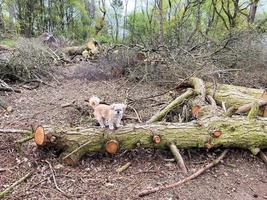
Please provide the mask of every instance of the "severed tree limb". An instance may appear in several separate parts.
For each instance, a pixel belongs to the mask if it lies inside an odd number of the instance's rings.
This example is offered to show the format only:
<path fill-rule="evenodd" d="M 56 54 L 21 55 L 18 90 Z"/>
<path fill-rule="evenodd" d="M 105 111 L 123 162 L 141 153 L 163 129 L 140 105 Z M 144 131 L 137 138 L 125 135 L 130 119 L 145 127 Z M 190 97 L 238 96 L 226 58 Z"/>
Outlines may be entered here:
<path fill-rule="evenodd" d="M 194 94 L 194 91 L 192 89 L 188 89 L 187 91 L 178 97 L 168 105 L 165 108 L 154 115 L 147 121 L 147 123 L 151 123 L 159 121 L 168 113 L 174 108 L 178 106 L 180 104 L 186 99 Z"/>
<path fill-rule="evenodd" d="M 207 170 L 218 164 L 219 164 L 220 161 L 224 159 L 229 150 L 227 149 L 222 152 L 222 153 L 219 157 L 210 163 L 199 169 L 199 170 L 188 177 L 184 179 L 174 183 L 168 185 L 157 187 L 154 188 L 149 190 L 145 190 L 139 193 L 138 196 L 141 197 L 148 195 L 152 193 L 166 189 L 173 188 L 182 185 L 182 184 L 191 180 L 197 177 Z"/>
<path fill-rule="evenodd" d="M 66 128 L 62 127 L 45 127 L 39 126 L 35 131 L 35 143 L 40 146 L 54 147 L 62 152 L 60 158 L 64 157 L 63 162 L 70 165 L 76 165 L 80 158 L 85 154 L 97 152 L 105 152 L 114 153 L 129 149 L 133 149 L 137 147 L 166 149 L 172 141 L 177 147 L 185 149 L 192 148 L 210 148 L 223 147 L 230 148 L 230 147 L 246 149 L 253 148 L 258 148 L 263 149 L 267 148 L 267 119 L 260 117 L 254 120 L 250 120 L 244 117 L 233 116 L 230 118 L 219 116 L 209 116 L 198 120 L 186 123 L 164 123 L 142 124 L 131 124 L 119 128 L 113 131 L 104 128 L 94 127 L 85 128 L 81 127 Z"/>
<path fill-rule="evenodd" d="M 235 113 L 239 114 L 248 112 L 249 111 L 250 111 L 254 104 L 255 103 L 249 103 L 244 105 L 243 105 L 237 108 L 236 112 Z M 260 100 L 256 103 L 260 106 L 258 107 L 266 106 L 267 104 L 267 100 Z"/>
<path fill-rule="evenodd" d="M 7 187 L 4 191 L 0 192 L 0 199 L 2 199 L 6 196 L 11 192 L 13 191 L 14 187 L 25 181 L 27 179 L 32 175 L 32 172 L 30 172 L 28 173 L 17 181 L 12 184 L 11 186 Z"/>
<path fill-rule="evenodd" d="M 177 150 L 177 146 L 173 143 L 172 142 L 169 146 L 170 149 L 178 165 L 184 174 L 187 174 L 188 172 L 183 159 L 178 149 Z"/>
<path fill-rule="evenodd" d="M 194 87 L 194 91 L 199 95 L 200 95 L 203 102 L 205 101 L 207 91 L 206 93 L 206 87 L 205 82 L 201 79 L 195 77 L 191 77 L 188 82 L 190 82 L 188 83 Z"/>

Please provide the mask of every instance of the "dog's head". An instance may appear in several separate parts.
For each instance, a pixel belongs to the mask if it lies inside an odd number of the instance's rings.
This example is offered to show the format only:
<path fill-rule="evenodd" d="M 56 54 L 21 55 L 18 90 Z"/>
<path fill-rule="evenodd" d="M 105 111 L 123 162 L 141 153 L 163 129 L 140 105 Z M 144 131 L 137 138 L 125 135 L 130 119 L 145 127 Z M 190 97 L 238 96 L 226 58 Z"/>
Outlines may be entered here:
<path fill-rule="evenodd" d="M 112 104 L 111 107 L 112 111 L 113 110 L 115 116 L 122 116 L 124 113 L 127 106 L 124 104 L 119 103 L 117 104 Z"/>

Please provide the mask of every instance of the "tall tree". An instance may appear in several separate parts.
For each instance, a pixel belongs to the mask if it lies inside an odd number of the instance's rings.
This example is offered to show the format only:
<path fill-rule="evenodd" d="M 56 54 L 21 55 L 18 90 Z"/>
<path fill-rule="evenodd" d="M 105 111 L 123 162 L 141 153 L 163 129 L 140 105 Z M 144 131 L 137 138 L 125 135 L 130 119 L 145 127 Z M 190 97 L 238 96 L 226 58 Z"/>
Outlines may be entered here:
<path fill-rule="evenodd" d="M 155 0 L 157 1 L 157 5 L 159 10 L 159 17 L 160 15 L 159 22 L 160 26 L 159 41 L 162 46 L 164 42 L 164 35 L 163 22 L 164 18 L 163 20 L 163 0 Z"/>
<path fill-rule="evenodd" d="M 248 22 L 250 23 L 254 23 L 257 9 L 259 0 L 252 0 L 251 2 L 248 18 Z"/>
<path fill-rule="evenodd" d="M 4 23 L 2 9 L 3 4 L 3 0 L 0 0 L 0 31 L 3 31 L 4 29 Z"/>

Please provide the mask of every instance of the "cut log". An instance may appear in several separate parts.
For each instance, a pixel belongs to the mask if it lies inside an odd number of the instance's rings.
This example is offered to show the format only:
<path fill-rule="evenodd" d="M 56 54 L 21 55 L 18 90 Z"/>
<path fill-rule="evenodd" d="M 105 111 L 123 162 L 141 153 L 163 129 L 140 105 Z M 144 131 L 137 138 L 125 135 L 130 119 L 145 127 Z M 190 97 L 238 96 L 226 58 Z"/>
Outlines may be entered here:
<path fill-rule="evenodd" d="M 90 56 L 89 54 L 90 54 L 94 55 L 99 53 L 100 49 L 99 51 L 100 46 L 98 42 L 94 39 L 90 39 L 87 44 L 81 46 L 77 46 L 67 47 L 63 49 L 63 52 L 68 55 L 70 56 L 77 55 L 83 55 L 86 53 L 83 51 L 87 51 L 88 53 L 88 56 Z"/>
<path fill-rule="evenodd" d="M 213 97 L 217 104 L 222 106 L 222 104 L 225 104 L 226 109 L 233 107 L 237 109 L 236 113 L 240 114 L 243 113 L 247 113 L 251 108 L 255 101 L 256 102 L 257 102 L 261 108 L 261 112 L 259 112 L 259 115 L 263 116 L 263 106 L 267 105 L 267 101 L 264 97 L 264 90 L 262 89 L 247 88 L 247 87 L 238 86 L 223 84 L 216 84 L 216 88 L 215 88 L 213 83 L 208 82 L 204 84 L 206 85 L 206 91 L 207 95 L 214 95 Z M 200 88 L 204 88 L 203 87 L 202 81 L 197 78 L 193 77 L 188 82 L 199 94 L 201 90 Z"/>
<path fill-rule="evenodd" d="M 215 91 L 214 98 L 218 103 L 222 104 L 222 102 L 226 102 L 226 108 L 228 108 L 232 106 L 236 106 L 238 107 L 247 104 L 255 102 L 256 100 L 263 99 L 262 95 L 264 91 L 263 89 L 258 89 L 245 87 L 232 85 L 224 84 L 217 84 L 217 88 Z M 211 83 L 206 83 L 207 92 L 210 96 L 213 92 L 213 84 Z"/>
<path fill-rule="evenodd" d="M 42 129 L 41 131 L 37 128 L 35 131 L 35 141 L 38 146 L 53 146 L 63 151 L 63 162 L 74 166 L 84 154 L 92 152 L 103 152 L 112 150 L 111 153 L 121 150 L 132 149 L 138 146 L 146 148 L 156 148 L 167 149 L 171 143 L 175 144 L 178 148 L 213 148 L 222 146 L 225 147 L 234 147 L 246 149 L 254 148 L 258 148 L 262 149 L 267 148 L 267 119 L 258 117 L 256 120 L 250 120 L 245 117 L 241 117 L 233 116 L 232 118 L 218 117 L 211 117 L 200 120 L 196 122 L 170 124 L 166 123 L 139 125 L 129 125 L 114 131 L 94 127 L 85 129 L 81 128 L 60 129 L 47 127 Z M 154 137 L 155 135 L 160 136 L 160 142 L 156 144 Z M 107 148 L 108 141 L 112 141 L 112 148 Z"/>
<path fill-rule="evenodd" d="M 86 47 L 85 45 L 83 46 L 76 46 L 68 47 L 64 48 L 63 52 L 64 50 L 64 54 L 65 53 L 70 56 L 77 55 L 82 55 L 82 53 L 85 49 L 86 51 Z"/>

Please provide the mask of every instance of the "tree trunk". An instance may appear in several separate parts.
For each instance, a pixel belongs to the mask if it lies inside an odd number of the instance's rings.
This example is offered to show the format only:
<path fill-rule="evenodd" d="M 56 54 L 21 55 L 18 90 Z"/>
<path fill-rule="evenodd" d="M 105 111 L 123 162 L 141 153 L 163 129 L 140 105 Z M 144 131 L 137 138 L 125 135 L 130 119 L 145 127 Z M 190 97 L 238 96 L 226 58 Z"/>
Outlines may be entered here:
<path fill-rule="evenodd" d="M 241 112 L 244 113 L 248 112 L 250 108 L 249 105 L 251 105 L 256 102 L 262 107 L 259 114 L 262 115 L 263 107 L 265 104 L 266 106 L 267 97 L 264 97 L 265 91 L 262 89 L 247 88 L 247 87 L 238 86 L 223 84 L 215 84 L 207 82 L 206 84 L 205 82 L 205 89 L 206 95 L 208 95 L 213 96 L 213 97 L 218 104 L 222 106 L 224 105 L 226 109 L 233 107 L 237 109 L 243 106 L 247 107 L 247 109 L 245 109 Z M 200 79 L 196 78 L 192 78 L 187 82 L 192 86 L 193 86 L 196 92 L 197 93 L 203 95 L 203 83 Z"/>
<path fill-rule="evenodd" d="M 1 0 L 0 2 L 0 34 L 1 34 L 1 32 L 4 32 L 4 27 L 5 29 L 4 25 L 3 14 L 2 10 L 2 6 L 3 2 Z M 1 35 L 0 36 L 0 40 L 1 39 Z"/>
<path fill-rule="evenodd" d="M 158 0 L 158 5 L 160 17 L 159 21 L 160 27 L 160 32 L 159 39 L 160 45 L 163 45 L 164 43 L 164 39 L 163 24 L 163 2 L 162 0 Z"/>
<path fill-rule="evenodd" d="M 250 9 L 248 17 L 248 23 L 252 23 L 250 24 L 254 23 L 257 9 L 258 4 L 259 0 L 255 0 L 251 3 L 250 8 Z"/>
<path fill-rule="evenodd" d="M 245 149 L 260 148 L 258 149 L 267 148 L 267 118 L 261 118 L 251 120 L 246 117 L 231 117 L 233 118 L 211 117 L 195 122 L 170 124 L 168 123 L 163 123 L 144 125 L 129 125 L 114 131 L 94 127 L 85 129 L 81 128 L 67 129 L 44 128 L 40 126 L 35 129 L 35 141 L 38 146 L 52 146 L 64 151 L 61 156 L 64 163 L 71 165 L 75 165 L 84 154 L 94 152 L 104 152 L 115 153 L 119 150 L 133 149 L 137 147 L 148 148 L 157 148 L 164 149 L 168 148 L 170 144 L 174 144 L 179 148 L 201 148 L 232 147 Z M 155 136 L 160 139 L 154 140 Z"/>

